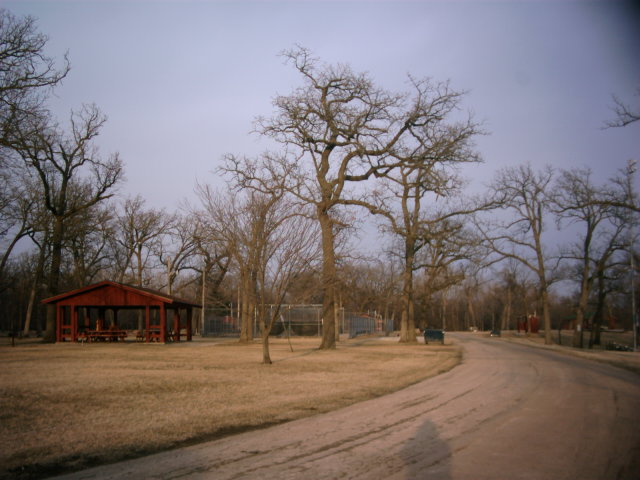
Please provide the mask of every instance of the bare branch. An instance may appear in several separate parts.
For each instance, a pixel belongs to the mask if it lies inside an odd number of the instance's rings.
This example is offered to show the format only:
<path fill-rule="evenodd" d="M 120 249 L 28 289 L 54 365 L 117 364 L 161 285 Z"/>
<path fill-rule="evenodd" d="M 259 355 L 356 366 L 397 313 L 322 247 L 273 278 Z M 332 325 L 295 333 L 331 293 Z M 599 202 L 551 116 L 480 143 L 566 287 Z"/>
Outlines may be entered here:
<path fill-rule="evenodd" d="M 627 104 L 625 104 L 618 96 L 612 95 L 614 106 L 613 104 L 612 110 L 615 114 L 616 118 L 605 123 L 605 128 L 613 128 L 624 127 L 639 120 L 640 120 L 640 110 L 634 109 Z M 636 96 L 640 96 L 640 88 L 638 88 L 636 92 Z"/>

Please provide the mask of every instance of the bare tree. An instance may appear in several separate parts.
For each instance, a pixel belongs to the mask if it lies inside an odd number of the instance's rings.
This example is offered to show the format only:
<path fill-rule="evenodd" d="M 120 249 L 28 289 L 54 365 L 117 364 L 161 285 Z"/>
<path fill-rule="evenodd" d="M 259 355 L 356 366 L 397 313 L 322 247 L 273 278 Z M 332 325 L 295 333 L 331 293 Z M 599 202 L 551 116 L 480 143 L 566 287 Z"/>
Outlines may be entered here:
<path fill-rule="evenodd" d="M 464 264 L 476 264 L 473 268 L 478 268 L 481 263 L 478 257 L 478 240 L 465 226 L 465 217 L 458 215 L 448 218 L 442 215 L 436 215 L 426 230 L 429 234 L 425 239 L 425 245 L 416 257 L 416 267 L 422 274 L 420 289 L 424 304 L 429 304 L 436 295 L 440 294 L 443 309 L 445 309 L 449 291 L 452 287 L 464 281 L 467 269 Z M 445 328 L 444 319 L 445 315 L 443 311 L 440 316 L 443 321 L 441 328 Z M 429 323 L 432 327 L 436 326 L 432 315 L 432 319 Z M 423 327 L 428 322 L 423 321 Z"/>
<path fill-rule="evenodd" d="M 478 126 L 469 119 L 465 122 L 453 123 L 444 122 L 448 115 L 458 107 L 460 94 L 449 92 L 445 86 L 431 110 L 437 117 L 426 123 L 420 133 L 420 141 L 410 147 L 406 146 L 400 158 L 402 165 L 388 173 L 384 188 L 377 191 L 375 198 L 361 203 L 375 214 L 381 214 L 387 222 L 385 229 L 400 239 L 403 265 L 403 288 L 402 293 L 403 309 L 401 323 L 400 342 L 415 343 L 414 293 L 413 280 L 414 272 L 423 266 L 417 257 L 420 251 L 441 232 L 457 222 L 452 219 L 468 214 L 475 209 L 470 206 L 464 206 L 443 208 L 442 202 L 461 193 L 461 183 L 456 168 L 461 164 L 479 161 L 479 155 L 472 150 L 471 138 L 479 133 Z"/>
<path fill-rule="evenodd" d="M 106 205 L 98 204 L 77 214 L 69 224 L 66 232 L 65 249 L 69 258 L 68 264 L 72 267 L 70 274 L 72 286 L 78 288 L 93 282 L 98 278 L 103 275 L 112 259 L 109 247 L 109 242 L 114 233 L 114 222 L 113 205 Z"/>
<path fill-rule="evenodd" d="M 529 278 L 528 270 L 523 267 L 521 263 L 508 258 L 505 262 L 501 262 L 502 268 L 496 274 L 497 280 L 495 288 L 501 304 L 500 321 L 500 328 L 503 330 L 508 330 L 513 328 L 514 324 L 513 320 L 517 317 L 525 316 L 531 313 L 528 292 L 534 289 Z"/>
<path fill-rule="evenodd" d="M 63 244 L 67 223 L 70 219 L 83 211 L 112 196 L 115 187 L 122 177 L 122 165 L 118 155 L 113 153 L 106 161 L 100 156 L 94 142 L 106 120 L 96 106 L 90 105 L 82 108 L 80 112 L 71 114 L 69 131 L 65 132 L 58 124 L 51 123 L 49 119 L 37 118 L 13 132 L 10 142 L 13 149 L 19 154 L 27 168 L 31 170 L 39 182 L 45 207 L 53 219 L 51 238 L 52 243 L 50 272 L 48 278 L 48 294 L 53 295 L 59 293 L 59 285 Z M 51 308 L 47 320 L 45 339 L 52 342 L 55 332 L 55 313 Z"/>
<path fill-rule="evenodd" d="M 42 197 L 39 192 L 37 183 L 33 181 L 23 169 L 14 168 L 10 169 L 0 169 L 0 178 L 3 179 L 0 191 L 0 247 L 2 251 L 0 259 L 0 278 L 11 255 L 19 241 L 35 232 L 42 221 Z M 14 174 L 5 176 L 10 171 Z"/>
<path fill-rule="evenodd" d="M 617 96 L 613 94 L 613 105 L 612 109 L 615 115 L 615 119 L 608 121 L 605 125 L 610 128 L 623 127 L 640 120 L 640 111 L 638 108 L 634 109 L 624 102 Z M 640 97 L 640 88 L 638 88 L 636 92 L 636 96 Z"/>
<path fill-rule="evenodd" d="M 575 169 L 567 171 L 563 171 L 555 187 L 554 208 L 561 226 L 576 224 L 583 230 L 577 241 L 569 246 L 563 256 L 575 262 L 576 277 L 579 285 L 579 291 L 576 309 L 576 328 L 573 341 L 574 347 L 583 347 L 583 333 L 585 316 L 594 285 L 597 279 L 605 276 L 605 270 L 612 267 L 616 254 L 627 250 L 628 233 L 633 231 L 633 213 L 626 208 L 614 207 L 605 200 L 614 190 L 610 184 L 597 186 L 593 183 L 591 170 L 587 169 Z M 616 204 L 630 204 L 630 199 L 618 198 Z M 594 330 L 600 326 L 594 325 Z"/>
<path fill-rule="evenodd" d="M 192 262 L 196 253 L 195 232 L 195 228 L 196 224 L 192 223 L 189 218 L 177 214 L 170 217 L 163 235 L 161 235 L 160 240 L 156 245 L 156 254 L 160 262 L 164 267 L 166 271 L 167 294 L 172 295 L 174 283 L 180 271 L 193 268 Z"/>
<path fill-rule="evenodd" d="M 285 185 L 286 190 L 306 204 L 312 206 L 322 234 L 323 262 L 322 266 L 324 331 L 320 349 L 335 349 L 335 308 L 337 280 L 335 242 L 336 231 L 341 225 L 335 214 L 340 206 L 357 204 L 361 199 L 353 187 L 375 177 L 382 177 L 401 164 L 404 154 L 423 141 L 423 131 L 430 122 L 437 121 L 440 103 L 446 102 L 452 94 L 446 85 L 435 85 L 431 82 L 408 79 L 413 93 L 407 94 L 390 93 L 375 85 L 368 75 L 355 73 L 346 65 L 323 65 L 304 48 L 298 47 L 283 53 L 284 58 L 302 75 L 304 84 L 288 95 L 275 97 L 276 114 L 270 118 L 259 118 L 256 125 L 257 132 L 274 140 L 285 147 L 285 152 L 278 156 L 270 156 L 263 171 Z M 226 169 L 235 171 L 240 179 L 249 179 L 252 172 L 236 159 L 230 158 Z"/>
<path fill-rule="evenodd" d="M 229 252 L 239 270 L 242 296 L 241 307 L 241 332 L 240 341 L 245 343 L 253 340 L 253 325 L 255 317 L 261 326 L 264 363 L 270 363 L 268 348 L 268 335 L 279 314 L 279 307 L 296 273 L 308 267 L 309 260 L 306 253 L 310 249 L 309 244 L 315 240 L 303 217 L 291 203 L 285 200 L 283 191 L 260 192 L 250 189 L 242 196 L 229 192 L 225 195 L 218 194 L 208 186 L 199 185 L 197 190 L 206 214 L 206 226 L 212 238 Z M 268 302 L 276 304 L 267 320 L 265 306 Z"/>
<path fill-rule="evenodd" d="M 475 221 L 476 229 L 483 236 L 487 246 L 501 258 L 518 261 L 536 276 L 538 287 L 538 295 L 542 304 L 546 344 L 551 344 L 551 323 L 549 297 L 549 288 L 554 280 L 553 269 L 548 266 L 549 256 L 544 247 L 543 236 L 546 229 L 545 222 L 546 216 L 550 211 L 550 190 L 554 175 L 553 169 L 548 167 L 536 172 L 529 164 L 520 166 L 505 168 L 497 173 L 490 187 L 490 201 L 500 205 L 504 215 L 491 221 Z"/>
<path fill-rule="evenodd" d="M 264 223 L 271 207 L 267 201 L 263 202 L 259 198 L 260 194 L 253 192 L 246 198 L 231 192 L 222 193 L 214 190 L 209 185 L 198 185 L 196 190 L 203 207 L 204 227 L 208 232 L 208 238 L 220 245 L 229 253 L 238 269 L 240 282 L 239 288 L 241 297 L 239 304 L 241 322 L 240 343 L 248 343 L 253 341 L 253 328 L 257 304 L 257 296 L 260 252 L 264 231 Z"/>
<path fill-rule="evenodd" d="M 397 262 L 390 256 L 377 258 L 368 258 L 361 260 L 346 260 L 339 266 L 340 290 L 338 297 L 339 306 L 354 312 L 376 312 L 380 314 L 386 319 L 394 319 L 398 302 L 401 292 L 401 281 Z"/>
<path fill-rule="evenodd" d="M 629 160 L 623 168 L 619 169 L 617 174 L 609 180 L 612 188 L 608 190 L 603 200 L 598 201 L 608 206 L 625 209 L 633 212 L 636 222 L 640 211 L 640 205 L 636 188 L 635 182 L 637 167 L 635 160 Z"/>
<path fill-rule="evenodd" d="M 32 211 L 37 210 L 38 189 L 22 163 L 19 155 L 15 154 L 13 145 L 17 129 L 24 128 L 26 123 L 33 123 L 35 118 L 46 116 L 44 104 L 54 86 L 60 83 L 70 70 L 69 63 L 65 55 L 62 67 L 57 70 L 55 61 L 44 53 L 49 37 L 37 32 L 35 19 L 29 16 L 23 17 L 16 17 L 7 10 L 0 8 L 0 238 L 7 237 L 8 241 L 2 255 L 0 266 L 0 275 L 18 241 L 30 234 L 34 229 Z"/>
<path fill-rule="evenodd" d="M 291 214 L 291 205 L 285 202 L 276 205 L 274 213 L 270 218 L 273 228 L 264 229 L 269 236 L 265 238 L 264 253 L 259 266 L 258 287 L 259 322 L 262 342 L 263 364 L 272 364 L 269 349 L 269 337 L 274 325 L 280 317 L 282 305 L 296 274 L 312 266 L 319 257 L 319 248 L 317 227 L 303 216 Z M 270 303 L 270 309 L 265 307 Z"/>
<path fill-rule="evenodd" d="M 201 282 L 200 288 L 201 302 L 201 325 L 204 325 L 209 296 L 207 293 L 211 291 L 214 301 L 219 299 L 220 294 L 219 290 L 222 283 L 229 270 L 231 257 L 226 246 L 220 243 L 209 234 L 209 230 L 206 224 L 206 216 L 199 212 L 197 208 L 188 205 L 184 208 L 189 212 L 189 218 L 193 225 L 193 232 L 194 254 L 201 260 L 195 262 L 192 268 L 200 274 Z"/>
<path fill-rule="evenodd" d="M 66 55 L 61 67 L 57 69 L 55 60 L 45 54 L 45 50 L 48 40 L 47 36 L 37 32 L 35 18 L 28 16 L 18 18 L 5 9 L 0 9 L 0 145 L 10 144 L 16 128 L 25 129 L 19 125 L 30 117 L 41 115 L 44 102 L 53 87 L 60 83 L 69 72 L 70 66 Z"/>
<path fill-rule="evenodd" d="M 162 210 L 145 207 L 145 200 L 139 196 L 126 199 L 122 206 L 122 211 L 117 218 L 116 242 L 122 250 L 120 257 L 119 275 L 118 282 L 124 281 L 127 271 L 131 270 L 134 283 L 141 287 L 148 285 L 149 278 L 145 278 L 145 272 L 150 269 L 149 260 L 153 253 L 157 248 L 161 235 L 165 233 L 170 222 L 169 216 Z"/>

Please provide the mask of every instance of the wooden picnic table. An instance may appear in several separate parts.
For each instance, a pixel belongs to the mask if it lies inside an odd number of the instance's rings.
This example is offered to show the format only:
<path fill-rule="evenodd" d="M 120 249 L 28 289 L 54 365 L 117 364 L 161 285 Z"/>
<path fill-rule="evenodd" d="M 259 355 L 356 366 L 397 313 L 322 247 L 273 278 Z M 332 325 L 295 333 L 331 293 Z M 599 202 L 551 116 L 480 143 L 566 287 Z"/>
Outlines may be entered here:
<path fill-rule="evenodd" d="M 86 330 L 84 334 L 88 342 L 95 341 L 118 341 L 119 339 L 124 341 L 128 334 L 126 330 L 110 329 L 112 330 Z"/>

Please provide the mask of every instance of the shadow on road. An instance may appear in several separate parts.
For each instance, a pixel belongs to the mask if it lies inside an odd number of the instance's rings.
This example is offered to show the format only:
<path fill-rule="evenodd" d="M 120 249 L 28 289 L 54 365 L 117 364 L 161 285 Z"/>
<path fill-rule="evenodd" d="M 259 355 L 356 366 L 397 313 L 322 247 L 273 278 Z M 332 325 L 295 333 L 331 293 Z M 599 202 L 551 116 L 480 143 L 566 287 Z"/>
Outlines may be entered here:
<path fill-rule="evenodd" d="M 431 421 L 425 421 L 416 432 L 414 436 L 410 439 L 402 450 L 401 455 L 407 467 L 406 470 L 406 480 L 424 479 L 435 480 L 444 480 L 451 479 L 450 464 L 451 451 L 447 443 L 440 438 L 437 428 Z"/>

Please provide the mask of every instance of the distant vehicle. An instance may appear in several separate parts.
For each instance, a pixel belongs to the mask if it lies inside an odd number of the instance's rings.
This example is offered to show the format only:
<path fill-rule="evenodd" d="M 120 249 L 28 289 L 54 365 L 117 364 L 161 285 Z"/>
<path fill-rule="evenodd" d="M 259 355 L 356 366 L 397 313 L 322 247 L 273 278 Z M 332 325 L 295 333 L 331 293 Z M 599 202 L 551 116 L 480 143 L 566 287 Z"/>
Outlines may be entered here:
<path fill-rule="evenodd" d="M 627 345 L 623 345 L 615 342 L 610 342 L 605 346 L 606 350 L 621 351 L 633 351 L 633 348 Z"/>
<path fill-rule="evenodd" d="M 500 337 L 501 335 L 501 331 L 499 329 L 495 329 L 491 331 L 490 334 L 491 337 Z"/>

